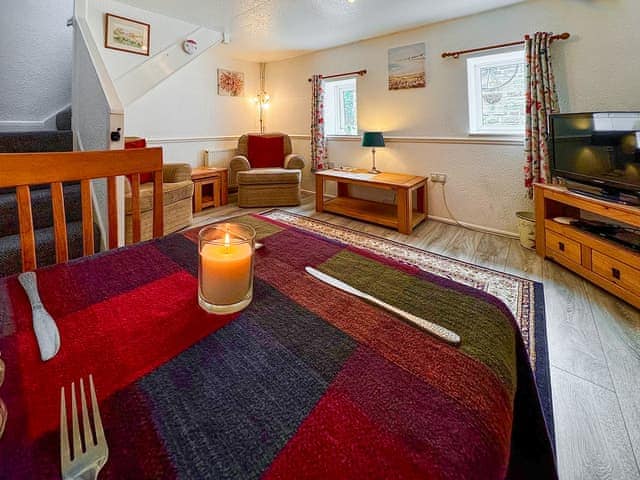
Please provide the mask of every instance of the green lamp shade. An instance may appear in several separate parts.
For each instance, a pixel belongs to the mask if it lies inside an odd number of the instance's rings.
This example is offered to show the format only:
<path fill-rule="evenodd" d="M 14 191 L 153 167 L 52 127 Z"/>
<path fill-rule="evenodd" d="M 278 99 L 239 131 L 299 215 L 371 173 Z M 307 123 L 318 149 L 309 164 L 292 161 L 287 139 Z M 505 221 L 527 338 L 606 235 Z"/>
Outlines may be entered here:
<path fill-rule="evenodd" d="M 362 138 L 362 147 L 385 147 L 384 138 L 382 132 L 364 132 Z"/>

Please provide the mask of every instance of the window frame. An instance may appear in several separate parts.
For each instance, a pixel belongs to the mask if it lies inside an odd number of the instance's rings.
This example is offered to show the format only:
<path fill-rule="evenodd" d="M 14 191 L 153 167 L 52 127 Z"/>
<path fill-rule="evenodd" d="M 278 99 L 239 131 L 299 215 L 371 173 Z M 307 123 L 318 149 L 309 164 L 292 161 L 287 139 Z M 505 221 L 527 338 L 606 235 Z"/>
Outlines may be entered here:
<path fill-rule="evenodd" d="M 488 54 L 471 57 L 467 59 L 467 87 L 468 95 L 469 135 L 506 136 L 521 137 L 525 137 L 525 126 L 512 127 L 502 126 L 498 128 L 482 126 L 482 89 L 480 71 L 483 66 L 501 64 L 521 60 L 525 65 L 525 54 L 524 50 L 514 50 L 512 51 L 495 54 Z M 526 84 L 522 95 L 526 97 Z"/>
<path fill-rule="evenodd" d="M 324 80 L 325 100 L 325 134 L 328 136 L 358 136 L 357 95 L 357 77 L 351 77 L 349 78 L 342 78 L 335 80 Z M 353 90 L 353 105 L 354 109 L 355 131 L 347 133 L 346 124 L 346 111 L 344 107 L 344 97 L 343 92 Z M 329 131 L 329 126 L 335 127 L 334 131 Z M 353 88 L 347 86 L 347 84 L 352 84 Z M 332 89 L 331 93 L 328 89 Z"/>

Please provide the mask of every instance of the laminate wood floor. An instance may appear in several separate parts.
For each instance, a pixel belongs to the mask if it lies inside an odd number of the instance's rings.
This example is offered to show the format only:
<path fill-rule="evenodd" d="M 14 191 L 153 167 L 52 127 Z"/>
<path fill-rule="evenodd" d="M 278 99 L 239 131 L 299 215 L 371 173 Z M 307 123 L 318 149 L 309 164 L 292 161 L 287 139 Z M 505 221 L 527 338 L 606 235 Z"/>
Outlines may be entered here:
<path fill-rule="evenodd" d="M 403 235 L 393 230 L 326 213 L 315 213 L 313 195 L 305 194 L 302 205 L 288 210 L 395 240 L 433 252 L 535 280 L 544 283 L 559 475 L 562 480 L 610 479 L 615 480 L 640 479 L 640 311 L 619 300 L 560 266 L 537 256 L 532 252 L 521 247 L 517 240 L 473 231 L 434 221 L 427 221 L 418 226 L 411 235 Z M 194 225 L 201 225 L 243 213 L 264 211 L 266 209 L 240 209 L 231 204 L 224 207 L 206 210 L 195 216 Z"/>

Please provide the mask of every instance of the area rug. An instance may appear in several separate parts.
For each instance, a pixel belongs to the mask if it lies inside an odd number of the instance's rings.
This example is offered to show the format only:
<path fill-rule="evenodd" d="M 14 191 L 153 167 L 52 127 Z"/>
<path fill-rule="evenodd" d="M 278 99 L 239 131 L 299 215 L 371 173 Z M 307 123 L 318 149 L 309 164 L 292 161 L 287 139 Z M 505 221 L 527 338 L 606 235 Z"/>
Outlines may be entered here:
<path fill-rule="evenodd" d="M 542 283 L 465 262 L 360 231 L 278 209 L 274 209 L 260 214 L 260 216 L 339 242 L 416 267 L 427 272 L 483 291 L 501 300 L 513 314 L 519 327 L 534 373 L 543 409 L 551 437 L 554 439 L 552 402 L 543 287 Z"/>

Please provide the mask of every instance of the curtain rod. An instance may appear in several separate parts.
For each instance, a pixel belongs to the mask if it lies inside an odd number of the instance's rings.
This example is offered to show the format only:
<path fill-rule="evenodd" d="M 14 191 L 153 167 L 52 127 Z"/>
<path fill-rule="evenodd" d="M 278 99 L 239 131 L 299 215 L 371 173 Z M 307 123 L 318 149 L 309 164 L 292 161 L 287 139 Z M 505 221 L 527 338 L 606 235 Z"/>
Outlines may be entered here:
<path fill-rule="evenodd" d="M 357 75 L 362 76 L 366 74 L 368 70 L 364 69 L 362 70 L 349 72 L 331 75 L 320 75 L 321 79 L 337 78 L 340 77 Z M 313 78 L 308 78 L 308 81 L 311 82 Z"/>
<path fill-rule="evenodd" d="M 519 45 L 523 45 L 526 40 L 522 40 L 513 42 L 489 46 L 472 49 L 464 50 L 453 52 L 446 52 L 442 53 L 442 58 L 452 57 L 457 59 L 461 55 L 483 51 L 502 48 Z M 559 40 L 565 40 L 570 38 L 570 34 L 565 32 L 565 33 L 550 36 L 552 41 Z M 524 39 L 528 39 L 531 37 L 527 34 Z"/>

